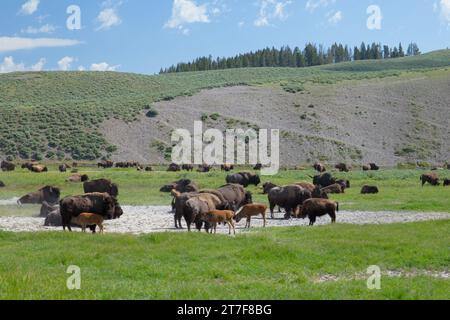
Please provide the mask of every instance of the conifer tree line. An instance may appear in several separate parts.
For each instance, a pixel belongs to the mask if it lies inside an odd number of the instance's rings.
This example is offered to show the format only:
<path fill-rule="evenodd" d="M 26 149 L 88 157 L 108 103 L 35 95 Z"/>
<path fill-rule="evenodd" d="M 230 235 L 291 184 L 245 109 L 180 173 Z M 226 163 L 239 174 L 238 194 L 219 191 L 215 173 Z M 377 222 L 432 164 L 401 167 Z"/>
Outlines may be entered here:
<path fill-rule="evenodd" d="M 242 54 L 227 58 L 219 58 L 215 59 L 211 56 L 198 58 L 191 62 L 185 63 L 179 63 L 168 68 L 160 70 L 160 74 L 169 73 L 199 71 L 231 69 L 232 68 L 265 67 L 292 67 L 297 68 L 337 63 L 349 61 L 384 59 L 389 59 L 402 57 L 419 55 L 420 51 L 418 45 L 414 43 L 409 44 L 406 53 L 401 43 L 397 46 L 391 47 L 377 43 L 367 44 L 363 43 L 358 47 L 350 48 L 349 46 L 335 43 L 327 49 L 323 47 L 325 46 L 308 43 L 302 51 L 298 46 L 292 49 L 288 46 L 281 47 L 281 49 L 271 48 L 267 48 L 253 52 Z"/>

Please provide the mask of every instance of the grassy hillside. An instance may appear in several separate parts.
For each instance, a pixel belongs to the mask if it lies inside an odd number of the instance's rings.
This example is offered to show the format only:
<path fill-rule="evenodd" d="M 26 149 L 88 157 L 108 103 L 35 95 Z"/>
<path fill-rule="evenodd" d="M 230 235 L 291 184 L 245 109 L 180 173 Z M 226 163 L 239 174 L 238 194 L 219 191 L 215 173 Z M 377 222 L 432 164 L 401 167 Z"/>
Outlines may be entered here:
<path fill-rule="evenodd" d="M 155 76 L 115 73 L 69 72 L 15 73 L 0 75 L 0 155 L 26 159 L 32 157 L 54 159 L 70 158 L 91 160 L 109 155 L 117 149 L 98 132 L 99 124 L 106 120 L 115 118 L 131 122 L 136 121 L 143 110 L 150 107 L 155 101 L 170 100 L 177 96 L 188 96 L 206 88 L 229 86 L 240 84 L 254 85 L 261 84 L 280 84 L 288 91 L 298 91 L 306 84 L 329 84 L 344 80 L 360 80 L 398 76 L 407 71 L 419 71 L 434 68 L 446 68 L 450 66 L 450 50 L 444 50 L 416 57 L 398 59 L 386 61 L 367 61 L 300 69 L 280 68 L 266 68 L 240 69 Z"/>

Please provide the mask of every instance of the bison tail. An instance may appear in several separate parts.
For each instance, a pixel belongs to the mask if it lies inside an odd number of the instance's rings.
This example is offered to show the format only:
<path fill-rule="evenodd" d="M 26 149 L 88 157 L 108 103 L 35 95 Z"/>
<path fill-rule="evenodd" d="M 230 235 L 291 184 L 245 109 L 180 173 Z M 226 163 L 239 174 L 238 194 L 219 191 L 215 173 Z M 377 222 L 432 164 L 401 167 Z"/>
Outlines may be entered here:
<path fill-rule="evenodd" d="M 340 209 L 339 206 L 339 202 L 336 202 L 336 210 L 338 213 Z"/>

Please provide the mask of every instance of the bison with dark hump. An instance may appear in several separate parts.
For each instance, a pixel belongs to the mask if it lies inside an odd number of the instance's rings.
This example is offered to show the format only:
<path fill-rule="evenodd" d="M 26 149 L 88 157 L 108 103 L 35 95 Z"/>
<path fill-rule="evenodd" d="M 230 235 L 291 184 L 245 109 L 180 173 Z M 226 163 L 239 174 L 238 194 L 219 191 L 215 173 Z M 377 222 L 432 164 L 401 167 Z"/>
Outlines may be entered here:
<path fill-rule="evenodd" d="M 268 194 L 268 198 L 270 205 L 271 217 L 274 218 L 274 210 L 276 206 L 278 206 L 285 209 L 286 213 L 285 215 L 285 219 L 290 219 L 292 213 L 297 207 L 302 205 L 304 201 L 312 197 L 311 192 L 297 185 L 289 185 L 289 186 L 273 188 Z"/>
<path fill-rule="evenodd" d="M 261 181 L 259 175 L 247 172 L 239 172 L 241 173 L 232 174 L 227 176 L 225 181 L 229 184 L 238 184 L 244 186 L 245 188 L 249 186 L 249 185 L 253 185 L 257 186 L 259 185 Z"/>
<path fill-rule="evenodd" d="M 177 172 L 181 171 L 181 167 L 177 164 L 174 163 L 170 164 L 167 170 L 169 172 Z"/>
<path fill-rule="evenodd" d="M 160 192 L 165 192 L 167 193 L 173 191 L 171 190 L 175 190 L 182 193 L 189 192 L 198 192 L 199 189 L 197 184 L 194 182 L 188 179 L 181 179 L 181 180 L 173 182 L 173 183 L 165 185 L 161 187 Z"/>
<path fill-rule="evenodd" d="M 92 193 L 83 195 L 66 197 L 60 201 L 60 214 L 61 212 L 63 230 L 65 231 L 67 227 L 71 232 L 71 224 L 72 218 L 77 217 L 82 213 L 91 213 L 100 215 L 107 219 L 117 219 L 121 217 L 123 213 L 122 209 L 116 199 L 107 193 Z"/>
<path fill-rule="evenodd" d="M 58 203 L 60 196 L 60 189 L 55 187 L 49 186 L 47 186 L 42 188 L 35 192 L 30 193 L 20 198 L 17 202 L 19 205 L 26 204 L 41 204 L 45 201 L 49 204 L 54 204 Z"/>
<path fill-rule="evenodd" d="M 310 199 L 305 201 L 298 212 L 296 212 L 296 217 L 304 219 L 308 217 L 310 221 L 309 225 L 313 226 L 317 219 L 317 218 L 328 214 L 332 218 L 332 223 L 336 223 L 336 214 L 339 210 L 339 204 L 334 201 L 323 199 Z"/>
<path fill-rule="evenodd" d="M 379 190 L 377 186 L 372 186 L 364 185 L 361 190 L 361 194 L 378 194 L 379 192 Z"/>
<path fill-rule="evenodd" d="M 427 183 L 428 183 L 433 186 L 436 186 L 440 185 L 439 178 L 437 174 L 435 173 L 430 173 L 426 174 L 423 174 L 420 179 L 422 183 L 422 187 L 423 186 Z"/>
<path fill-rule="evenodd" d="M 6 161 L 2 161 L 0 167 L 2 171 L 6 172 L 10 171 L 14 171 L 15 169 L 15 164 L 11 163 L 13 162 Z"/>
<path fill-rule="evenodd" d="M 444 186 L 445 187 L 450 186 L 450 179 L 444 179 L 443 187 Z M 0 185 L 1 187 L 1 183 Z"/>
<path fill-rule="evenodd" d="M 96 180 L 88 181 L 84 182 L 83 186 L 85 194 L 92 193 L 107 193 L 113 197 L 117 198 L 119 194 L 118 186 L 114 183 L 111 182 L 111 180 L 105 179 L 98 179 Z"/>
<path fill-rule="evenodd" d="M 313 177 L 313 184 L 317 186 L 326 187 L 327 187 L 336 183 L 336 178 L 335 178 L 329 173 L 325 173 L 321 175 L 315 175 L 317 176 Z"/>
<path fill-rule="evenodd" d="M 182 166 L 182 170 L 188 171 L 192 171 L 194 170 L 194 166 L 191 164 L 183 164 Z"/>

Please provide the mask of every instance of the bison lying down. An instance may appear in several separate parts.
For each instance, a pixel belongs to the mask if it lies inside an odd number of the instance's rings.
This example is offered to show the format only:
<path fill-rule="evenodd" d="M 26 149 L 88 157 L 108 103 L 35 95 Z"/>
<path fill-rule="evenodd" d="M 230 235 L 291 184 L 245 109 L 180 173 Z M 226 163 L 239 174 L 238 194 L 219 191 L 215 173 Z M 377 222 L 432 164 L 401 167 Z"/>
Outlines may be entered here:
<path fill-rule="evenodd" d="M 58 202 L 59 201 L 60 193 L 60 189 L 55 187 L 49 186 L 47 186 L 40 189 L 36 192 L 33 192 L 26 195 L 20 198 L 17 202 L 19 205 L 26 204 L 41 204 L 44 202 L 46 202 L 50 204 L 54 204 Z"/>
<path fill-rule="evenodd" d="M 296 214 L 297 217 L 304 219 L 308 217 L 310 221 L 310 226 L 313 226 L 316 221 L 317 217 L 320 217 L 328 214 L 332 218 L 332 223 L 336 223 L 336 214 L 339 210 L 339 204 L 334 201 L 323 199 L 310 199 L 305 201 Z"/>

